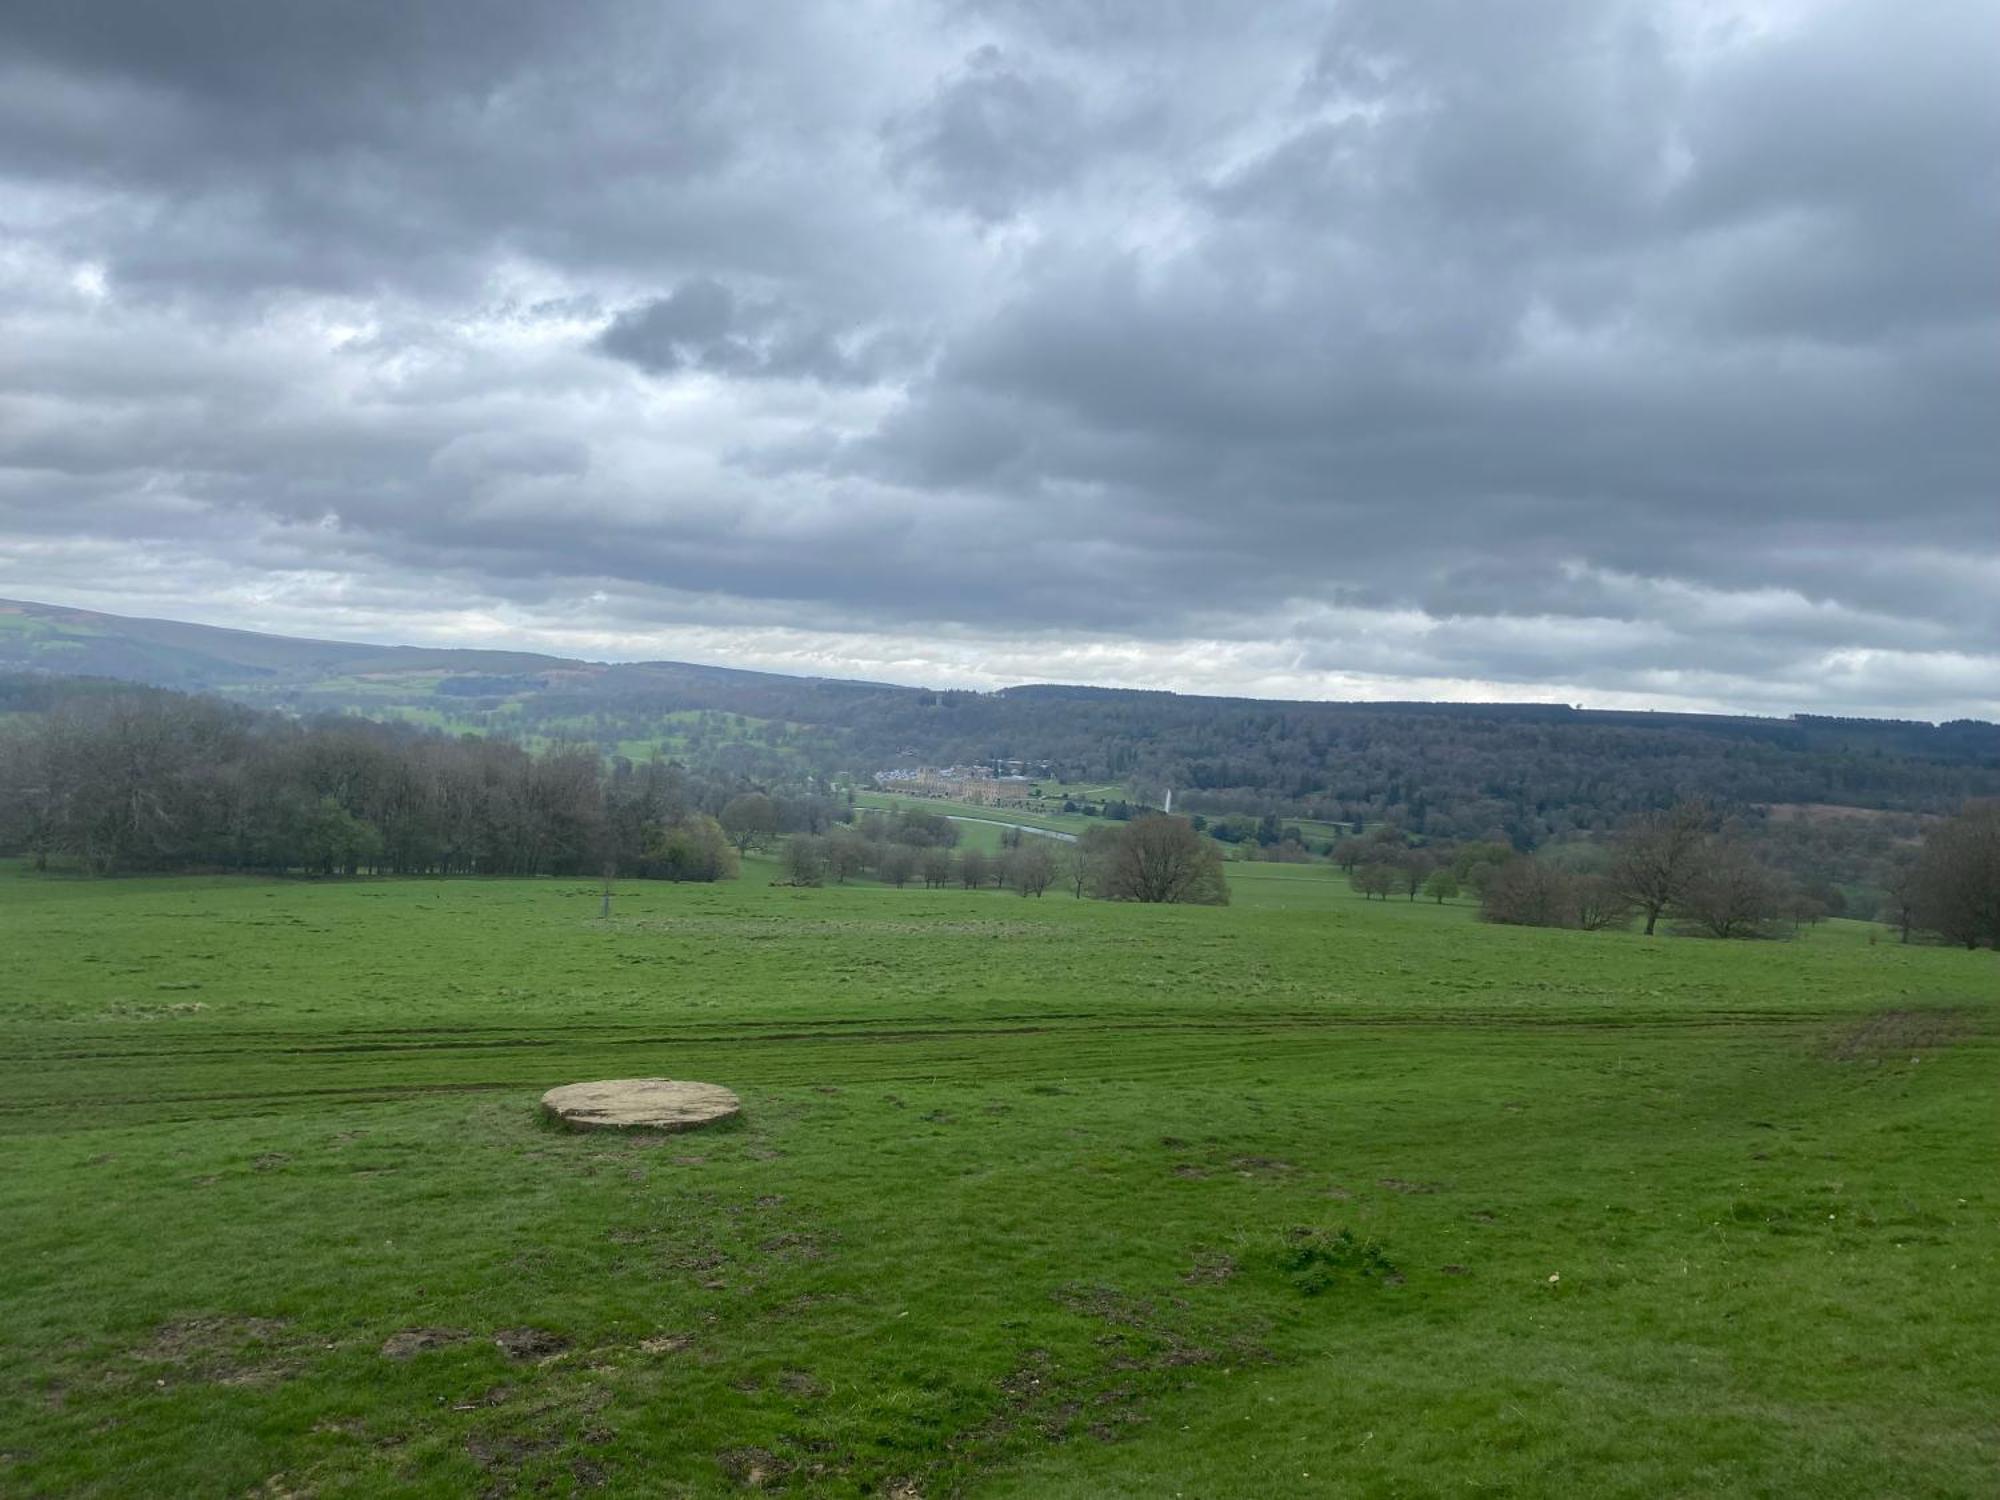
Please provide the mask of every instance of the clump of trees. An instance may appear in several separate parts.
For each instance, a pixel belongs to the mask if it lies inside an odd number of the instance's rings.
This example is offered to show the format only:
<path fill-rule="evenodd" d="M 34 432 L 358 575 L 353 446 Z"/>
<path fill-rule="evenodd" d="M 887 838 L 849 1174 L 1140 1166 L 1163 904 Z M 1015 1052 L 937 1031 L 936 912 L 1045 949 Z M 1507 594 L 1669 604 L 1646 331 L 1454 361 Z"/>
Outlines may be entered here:
<path fill-rule="evenodd" d="M 1782 917 L 1809 915 L 1811 905 L 1783 878 L 1764 865 L 1739 836 L 1716 833 L 1713 813 L 1703 801 L 1689 800 L 1637 816 L 1621 830 L 1607 852 L 1594 844 L 1561 845 L 1501 864 L 1486 882 L 1482 895 L 1482 917 L 1495 922 L 1592 930 L 1626 926 L 1637 916 L 1651 935 L 1663 918 L 1683 923 L 1685 930 L 1721 939 L 1767 936 Z"/>
<path fill-rule="evenodd" d="M 624 874 L 678 880 L 724 880 L 737 874 L 737 851 L 715 815 L 732 802 L 729 782 L 666 763 L 605 762 L 593 747 L 567 745 L 535 755 L 506 740 L 440 734 L 346 717 L 301 722 L 212 700 L 151 689 L 69 694 L 0 733 L 0 849 L 24 853 L 39 867 L 67 860 L 93 872 L 201 870 L 355 874 L 596 874 L 611 865 Z"/>
<path fill-rule="evenodd" d="M 653 824 L 633 873 L 673 881 L 710 882 L 737 878 L 740 868 L 737 852 L 719 821 L 704 814 L 691 813 L 672 823 Z"/>
<path fill-rule="evenodd" d="M 1709 806 L 1701 800 L 1682 800 L 1669 808 L 1642 813 L 1623 828 L 1616 841 L 1610 878 L 1619 891 L 1644 918 L 1644 933 L 1652 936 L 1661 917 L 1681 904 L 1701 871 L 1708 848 Z"/>
<path fill-rule="evenodd" d="M 938 815 L 917 812 L 865 816 L 852 828 L 836 828 L 823 839 L 795 833 L 787 841 L 784 859 L 789 884 L 816 885 L 867 871 L 898 888 L 920 879 L 926 888 L 1010 889 L 1025 897 L 1040 897 L 1061 883 L 1075 896 L 1144 902 L 1227 904 L 1220 849 L 1183 819 L 1155 813 L 1092 828 L 1072 843 L 1014 829 L 1008 831 L 997 854 L 971 846 L 954 854 L 950 845 L 960 835 L 956 825 Z"/>
<path fill-rule="evenodd" d="M 1092 835 L 1103 832 L 1110 836 L 1095 841 L 1081 856 L 1092 862 L 1085 884 L 1103 899 L 1156 903 L 1228 904 L 1228 896 L 1220 850 L 1185 818 L 1149 812 L 1114 829 L 1090 830 Z"/>
<path fill-rule="evenodd" d="M 1519 857 L 1498 867 L 1486 883 L 1480 900 L 1483 919 L 1499 923 L 1597 930 L 1628 925 L 1633 909 L 1611 881 L 1601 874 L 1567 868 L 1555 857 Z"/>
<path fill-rule="evenodd" d="M 1905 941 L 1911 924 L 1936 934 L 1941 940 L 1973 950 L 1983 944 L 2000 950 L 2000 799 L 1972 803 L 1927 831 L 1921 854 L 1910 869 L 1902 890 Z"/>

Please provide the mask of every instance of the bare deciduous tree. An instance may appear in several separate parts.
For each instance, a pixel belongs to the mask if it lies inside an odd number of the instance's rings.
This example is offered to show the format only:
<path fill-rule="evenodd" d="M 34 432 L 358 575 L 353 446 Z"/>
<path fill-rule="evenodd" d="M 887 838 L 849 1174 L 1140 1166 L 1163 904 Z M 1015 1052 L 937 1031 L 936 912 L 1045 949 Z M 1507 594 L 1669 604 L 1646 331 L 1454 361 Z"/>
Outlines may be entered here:
<path fill-rule="evenodd" d="M 1160 814 L 1149 814 L 1131 820 L 1119 829 L 1098 886 L 1108 899 L 1158 903 L 1226 904 L 1228 899 L 1220 855 L 1210 840 L 1194 830 L 1186 819 Z"/>
<path fill-rule="evenodd" d="M 795 833 L 787 839 L 785 851 L 785 867 L 790 884 L 802 887 L 816 887 L 822 884 L 827 871 L 826 840 L 807 833 Z"/>
<path fill-rule="evenodd" d="M 1630 923 L 1632 911 L 1631 903 L 1612 880 L 1601 874 L 1572 875 L 1569 903 L 1574 925 L 1585 931 L 1596 931 L 1614 927 L 1623 928 Z"/>
<path fill-rule="evenodd" d="M 1349 876 L 1351 888 L 1364 895 L 1364 899 L 1377 898 L 1386 900 L 1391 891 L 1395 889 L 1400 879 L 1400 872 L 1397 868 L 1379 860 L 1372 860 L 1355 868 Z"/>
<path fill-rule="evenodd" d="M 1007 856 L 1008 882 L 1023 896 L 1040 897 L 1055 880 L 1058 872 L 1056 854 L 1045 837 L 1031 835 Z"/>
<path fill-rule="evenodd" d="M 1677 901 L 1675 909 L 1713 937 L 1725 939 L 1759 936 L 1786 904 L 1785 884 L 1739 843 L 1727 840 L 1710 844 Z"/>
<path fill-rule="evenodd" d="M 1682 900 L 1699 871 L 1708 841 L 1709 808 L 1700 800 L 1684 800 L 1670 808 L 1643 814 L 1622 830 L 1615 845 L 1610 879 L 1621 894 L 1645 917 L 1645 933 L 1653 934 L 1660 916 L 1670 911 Z"/>
<path fill-rule="evenodd" d="M 1481 897 L 1481 917 L 1485 921 L 1513 925 L 1561 927 L 1572 925 L 1574 917 L 1574 878 L 1548 860 L 1519 856 L 1494 869 L 1486 881 Z"/>
<path fill-rule="evenodd" d="M 845 829 L 837 829 L 827 837 L 825 844 L 828 875 L 837 883 L 844 883 L 852 875 L 859 873 L 867 864 L 867 851 L 865 843 L 855 834 Z"/>
<path fill-rule="evenodd" d="M 877 874 L 884 882 L 900 888 L 907 884 L 917 868 L 917 852 L 909 846 L 897 843 L 890 843 L 879 846 L 880 851 L 876 861 Z"/>
<path fill-rule="evenodd" d="M 722 808 L 718 818 L 722 827 L 741 853 L 757 847 L 777 833 L 779 823 L 778 808 L 771 798 L 761 793 L 746 793 L 733 798 Z"/>
<path fill-rule="evenodd" d="M 1915 925 L 1934 932 L 1947 941 L 1971 949 L 1985 943 L 2000 949 L 2000 801 L 1974 802 L 1928 831 L 1912 880 Z"/>

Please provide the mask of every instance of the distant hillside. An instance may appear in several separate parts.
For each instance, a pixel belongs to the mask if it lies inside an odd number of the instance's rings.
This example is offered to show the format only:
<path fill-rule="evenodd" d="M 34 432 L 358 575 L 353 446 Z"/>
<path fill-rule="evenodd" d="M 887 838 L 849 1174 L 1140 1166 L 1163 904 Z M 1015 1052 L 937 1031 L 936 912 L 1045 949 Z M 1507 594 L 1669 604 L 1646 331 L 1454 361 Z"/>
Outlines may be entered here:
<path fill-rule="evenodd" d="M 1692 792 L 1760 818 L 1764 806 L 1858 808 L 1914 815 L 1948 810 L 1969 797 L 2000 795 L 2000 728 L 1987 724 L 1587 711 L 1565 705 L 1282 702 L 1036 684 L 992 693 L 929 690 L 664 662 L 609 664 L 518 652 L 406 647 L 305 640 L 0 600 L 0 672 L 118 679 L 215 694 L 295 714 L 352 712 L 449 731 L 490 733 L 531 743 L 578 739 L 637 760 L 656 753 L 771 784 L 906 764 L 1024 760 L 1056 785 L 1115 785 L 1146 801 L 1173 787 L 1176 809 L 1218 817 L 1268 814 L 1338 823 L 1391 821 L 1428 838 L 1504 838 L 1522 847 L 1610 827 L 1633 810 Z"/>
<path fill-rule="evenodd" d="M 166 620 L 126 617 L 24 601 L 0 600 L 0 669 L 104 676 L 186 689 L 219 691 L 235 685 L 314 680 L 355 672 L 465 671 L 529 673 L 580 665 L 529 653 L 369 645 L 294 638 Z"/>
<path fill-rule="evenodd" d="M 758 682 L 799 686 L 812 680 L 675 662 L 611 664 L 527 652 L 385 645 L 289 637 L 160 619 L 128 617 L 32 602 L 0 599 L 0 672 L 105 677 L 151 685 L 303 707 L 368 708 L 414 700 L 508 698 L 554 690 L 588 691 L 599 682 L 616 692 L 715 689 L 730 685 L 747 690 Z"/>

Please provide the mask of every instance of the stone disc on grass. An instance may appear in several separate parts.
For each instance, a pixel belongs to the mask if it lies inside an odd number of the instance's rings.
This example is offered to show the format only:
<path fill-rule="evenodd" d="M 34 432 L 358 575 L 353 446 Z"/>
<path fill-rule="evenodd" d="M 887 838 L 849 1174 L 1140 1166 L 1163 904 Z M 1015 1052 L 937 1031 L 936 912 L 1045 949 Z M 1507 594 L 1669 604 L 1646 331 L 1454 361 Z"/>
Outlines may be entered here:
<path fill-rule="evenodd" d="M 549 1090 L 541 1099 L 542 1110 L 565 1127 L 577 1130 L 622 1129 L 682 1131 L 703 1127 L 740 1114 L 740 1101 L 730 1089 L 707 1083 L 654 1078 L 609 1080 L 571 1084 Z"/>

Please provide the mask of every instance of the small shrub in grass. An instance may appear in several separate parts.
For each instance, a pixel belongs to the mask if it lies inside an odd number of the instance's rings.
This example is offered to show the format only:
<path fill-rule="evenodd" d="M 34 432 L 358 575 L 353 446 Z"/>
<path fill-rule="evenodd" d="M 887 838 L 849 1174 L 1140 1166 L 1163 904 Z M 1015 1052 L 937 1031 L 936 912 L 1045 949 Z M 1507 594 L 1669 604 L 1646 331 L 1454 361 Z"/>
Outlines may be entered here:
<path fill-rule="evenodd" d="M 1302 1295 L 1316 1296 L 1345 1281 L 1394 1278 L 1396 1269 L 1377 1242 L 1358 1239 L 1348 1227 L 1331 1230 L 1302 1226 L 1287 1231 L 1279 1258 L 1281 1268 Z"/>

